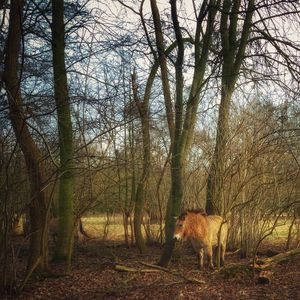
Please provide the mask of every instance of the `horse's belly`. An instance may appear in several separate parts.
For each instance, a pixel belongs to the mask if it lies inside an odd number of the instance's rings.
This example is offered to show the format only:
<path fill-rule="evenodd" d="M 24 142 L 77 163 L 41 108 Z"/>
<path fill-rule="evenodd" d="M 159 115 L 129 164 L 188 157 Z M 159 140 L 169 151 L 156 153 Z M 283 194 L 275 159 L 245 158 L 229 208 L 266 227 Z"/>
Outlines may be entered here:
<path fill-rule="evenodd" d="M 196 252 L 197 252 L 201 249 L 205 247 L 205 242 L 204 244 L 203 240 L 197 239 L 191 239 L 191 242 L 193 247 Z"/>

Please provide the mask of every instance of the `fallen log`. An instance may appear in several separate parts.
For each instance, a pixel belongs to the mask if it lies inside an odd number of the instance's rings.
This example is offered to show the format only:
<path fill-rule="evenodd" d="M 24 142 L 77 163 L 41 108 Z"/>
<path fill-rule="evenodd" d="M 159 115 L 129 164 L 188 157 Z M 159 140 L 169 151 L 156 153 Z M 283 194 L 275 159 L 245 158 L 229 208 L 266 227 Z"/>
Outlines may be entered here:
<path fill-rule="evenodd" d="M 265 269 L 273 265 L 283 262 L 287 261 L 293 257 L 299 255 L 300 255 L 300 248 L 298 248 L 282 253 L 278 254 L 274 256 L 265 258 L 261 258 L 256 261 L 256 263 L 255 267 L 256 267 L 259 269 Z"/>
<path fill-rule="evenodd" d="M 265 271 L 261 271 L 258 278 L 258 283 L 261 284 L 269 284 L 271 283 L 272 275 L 273 277 L 273 272 L 264 270 Z"/>
<path fill-rule="evenodd" d="M 273 274 L 271 271 L 267 270 L 276 264 L 287 261 L 296 256 L 300 254 L 300 248 L 297 249 L 291 250 L 286 252 L 275 255 L 271 257 L 261 258 L 257 259 L 254 265 L 251 263 L 241 264 L 243 263 L 234 263 L 226 265 L 220 269 L 221 274 L 223 274 L 225 278 L 232 278 L 243 275 L 248 276 L 253 276 L 255 272 L 259 273 L 258 282 L 263 284 L 270 283 Z"/>

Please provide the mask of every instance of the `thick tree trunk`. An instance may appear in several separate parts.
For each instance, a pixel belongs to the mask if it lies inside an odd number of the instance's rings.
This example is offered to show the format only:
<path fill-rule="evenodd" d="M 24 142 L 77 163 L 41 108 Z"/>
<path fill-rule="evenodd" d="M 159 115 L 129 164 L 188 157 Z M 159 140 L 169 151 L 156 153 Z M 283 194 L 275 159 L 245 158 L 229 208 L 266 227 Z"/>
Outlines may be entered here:
<path fill-rule="evenodd" d="M 46 193 L 44 186 L 46 182 L 46 178 L 42 154 L 32 137 L 24 118 L 24 113 L 22 107 L 22 103 L 20 81 L 18 70 L 20 69 L 19 60 L 20 49 L 22 34 L 22 15 L 24 3 L 22 0 L 11 1 L 10 11 L 9 28 L 6 46 L 3 80 L 6 88 L 9 106 L 9 114 L 14 131 L 25 159 L 28 174 L 30 183 L 30 188 L 31 198 L 29 206 L 30 210 L 30 252 L 28 263 L 28 270 L 34 266 L 39 259 L 40 261 L 39 267 L 44 268 L 48 268 L 48 259 L 47 238 L 45 234 L 44 225 L 47 224 Z"/>
<path fill-rule="evenodd" d="M 70 101 L 69 100 L 65 62 L 65 46 L 64 11 L 63 0 L 52 0 L 52 16 L 53 20 L 52 27 L 52 41 L 53 61 L 54 79 L 55 99 L 57 107 L 58 128 L 59 136 L 60 158 L 60 170 L 59 193 L 59 210 L 58 208 L 59 224 L 58 241 L 56 251 L 55 258 L 59 260 L 70 262 L 72 254 L 73 242 L 74 218 L 73 206 L 74 190 L 73 159 L 73 139 L 71 115 Z"/>
<path fill-rule="evenodd" d="M 163 266 L 167 266 L 172 256 L 173 251 L 174 247 L 174 240 L 173 236 L 175 227 L 176 219 L 180 213 L 182 196 L 183 196 L 183 166 L 181 160 L 182 160 L 182 156 L 179 152 L 177 156 L 174 152 L 172 156 L 171 167 L 171 190 L 170 199 L 168 202 L 166 217 L 165 226 L 165 233 L 166 237 L 165 244 L 159 263 L 159 265 Z"/>

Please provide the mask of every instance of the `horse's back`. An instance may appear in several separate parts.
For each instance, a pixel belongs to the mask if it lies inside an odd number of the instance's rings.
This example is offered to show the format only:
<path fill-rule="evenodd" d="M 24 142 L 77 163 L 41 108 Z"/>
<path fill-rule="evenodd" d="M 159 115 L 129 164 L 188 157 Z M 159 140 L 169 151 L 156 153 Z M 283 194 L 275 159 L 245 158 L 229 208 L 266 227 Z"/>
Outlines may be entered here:
<path fill-rule="evenodd" d="M 218 236 L 220 228 L 221 228 L 221 235 L 220 239 L 221 243 L 225 243 L 227 238 L 228 225 L 227 224 L 221 216 L 215 215 L 210 215 L 208 216 L 207 217 L 208 225 L 208 229 L 212 240 L 212 244 L 215 245 L 219 244 L 218 243 Z"/>

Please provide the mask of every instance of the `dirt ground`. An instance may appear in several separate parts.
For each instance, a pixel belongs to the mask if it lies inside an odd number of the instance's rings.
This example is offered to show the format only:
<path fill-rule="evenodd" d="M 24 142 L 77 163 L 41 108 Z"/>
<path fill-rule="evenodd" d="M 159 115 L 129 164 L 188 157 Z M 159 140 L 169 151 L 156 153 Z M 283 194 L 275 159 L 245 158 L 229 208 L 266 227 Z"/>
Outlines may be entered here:
<path fill-rule="evenodd" d="M 292 258 L 287 262 L 277 265 L 271 269 L 273 276 L 270 284 L 257 284 L 258 275 L 251 272 L 238 272 L 234 275 L 212 270 L 198 270 L 196 256 L 187 244 L 177 251 L 177 258 L 172 260 L 169 266 L 170 270 L 178 272 L 186 277 L 191 277 L 200 281 L 200 283 L 190 283 L 181 277 L 162 271 L 154 270 L 150 272 L 135 271 L 131 272 L 122 272 L 115 269 L 116 264 L 124 265 L 138 270 L 149 269 L 141 263 L 155 264 L 160 257 L 161 249 L 157 246 L 150 247 L 147 255 L 140 255 L 136 248 L 129 249 L 122 245 L 109 245 L 93 239 L 85 244 L 76 245 L 72 271 L 67 275 L 61 276 L 62 267 L 56 263 L 51 265 L 53 273 L 49 276 L 33 280 L 27 284 L 23 293 L 17 299 L 152 299 L 231 299 L 300 299 L 300 256 Z M 227 255 L 227 265 L 234 263 L 246 263 L 246 260 L 241 261 L 237 254 Z M 282 250 L 280 245 L 265 244 L 261 252 L 270 249 Z"/>

